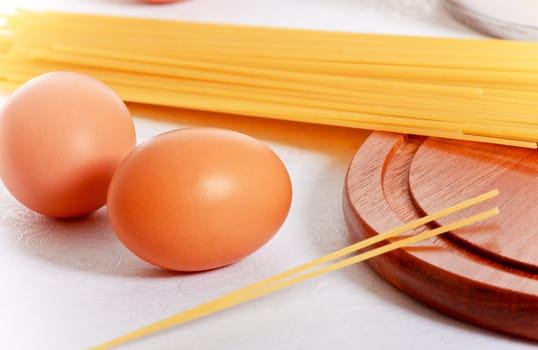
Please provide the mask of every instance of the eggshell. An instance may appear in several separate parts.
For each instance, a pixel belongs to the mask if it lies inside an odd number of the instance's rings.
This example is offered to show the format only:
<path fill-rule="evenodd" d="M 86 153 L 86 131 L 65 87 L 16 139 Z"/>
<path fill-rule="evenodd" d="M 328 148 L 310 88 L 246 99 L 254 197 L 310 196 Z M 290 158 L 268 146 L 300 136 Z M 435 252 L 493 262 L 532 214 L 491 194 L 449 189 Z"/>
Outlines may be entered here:
<path fill-rule="evenodd" d="M 136 144 L 135 130 L 129 111 L 121 99 L 111 89 L 101 82 L 85 75 L 71 72 L 55 72 L 39 76 L 28 81 L 12 94 L 0 113 L 0 177 L 12 195 L 27 207 L 47 216 L 62 218 L 82 216 L 92 212 L 105 204 L 108 185 L 118 164 Z"/>
<path fill-rule="evenodd" d="M 254 252 L 268 241 L 279 229 L 287 216 L 291 203 L 292 193 L 289 175 L 280 158 L 267 146 L 251 137 L 236 132 L 210 128 L 186 128 L 162 134 L 141 145 L 128 155 L 118 168 L 111 182 L 108 197 L 108 213 L 111 224 L 119 239 L 134 253 L 151 264 L 172 270 L 183 271 L 196 271 L 217 268 L 234 262 Z"/>

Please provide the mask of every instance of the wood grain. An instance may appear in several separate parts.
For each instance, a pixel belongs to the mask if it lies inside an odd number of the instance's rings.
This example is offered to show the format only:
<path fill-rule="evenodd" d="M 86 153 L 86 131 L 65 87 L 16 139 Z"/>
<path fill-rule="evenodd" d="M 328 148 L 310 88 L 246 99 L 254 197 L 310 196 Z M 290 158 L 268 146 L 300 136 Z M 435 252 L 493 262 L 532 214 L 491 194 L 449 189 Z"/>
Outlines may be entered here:
<path fill-rule="evenodd" d="M 372 236 L 433 211 L 494 188 L 501 189 L 501 195 L 487 206 L 498 205 L 502 214 L 496 219 L 447 234 L 431 240 L 372 259 L 369 263 L 382 277 L 401 290 L 420 301 L 443 312 L 468 322 L 498 331 L 538 341 L 538 241 L 538 192 L 538 154 L 534 151 L 501 146 L 478 145 L 474 143 L 433 139 L 406 138 L 402 135 L 374 132 L 363 144 L 350 164 L 344 187 L 344 212 L 349 231 L 361 238 Z M 457 215 L 468 215 L 485 207 L 478 207 Z M 446 219 L 455 220 L 456 216 Z"/>
<path fill-rule="evenodd" d="M 459 230 L 453 233 L 452 238 L 456 238 L 469 249 L 475 249 L 480 254 L 485 254 L 501 264 L 512 264 L 521 269 L 525 269 L 538 274 L 538 152 L 514 148 L 498 147 L 491 145 L 482 145 L 478 147 L 473 143 L 455 143 L 448 140 L 432 140 L 425 141 L 415 154 L 410 171 L 411 192 L 416 204 L 424 212 L 436 211 L 443 206 L 443 199 L 463 198 L 475 192 L 494 187 L 500 190 L 502 197 L 496 200 L 501 215 L 493 220 L 497 226 L 494 231 Z M 437 195 L 432 196 L 432 183 Z M 435 167 L 430 166 L 438 162 Z M 535 249 L 529 249 L 534 245 Z"/>

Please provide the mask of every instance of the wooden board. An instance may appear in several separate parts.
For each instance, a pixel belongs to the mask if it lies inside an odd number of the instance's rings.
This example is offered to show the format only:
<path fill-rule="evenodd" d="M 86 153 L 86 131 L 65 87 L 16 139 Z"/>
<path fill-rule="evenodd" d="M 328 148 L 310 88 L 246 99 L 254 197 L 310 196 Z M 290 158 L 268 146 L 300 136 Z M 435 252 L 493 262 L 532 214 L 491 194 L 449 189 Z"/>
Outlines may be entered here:
<path fill-rule="evenodd" d="M 500 196 L 435 223 L 440 224 L 495 206 L 499 207 L 501 213 L 497 217 L 391 253 L 369 260 L 371 267 L 390 283 L 416 299 L 436 309 L 465 321 L 498 331 L 538 341 L 538 151 L 501 146 L 430 138 L 406 137 L 402 135 L 374 132 L 368 137 L 351 162 L 345 182 L 344 197 L 344 213 L 349 231 L 360 238 L 376 235 L 409 221 L 495 188 L 500 189 Z"/>

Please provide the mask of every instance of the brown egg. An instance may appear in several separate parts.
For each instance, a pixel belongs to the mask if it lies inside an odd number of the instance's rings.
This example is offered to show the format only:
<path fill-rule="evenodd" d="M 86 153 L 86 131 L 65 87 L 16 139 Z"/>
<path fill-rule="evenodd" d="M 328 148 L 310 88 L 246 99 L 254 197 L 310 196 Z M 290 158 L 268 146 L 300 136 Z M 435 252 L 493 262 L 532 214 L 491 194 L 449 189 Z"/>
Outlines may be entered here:
<path fill-rule="evenodd" d="M 56 72 L 39 76 L 28 81 L 12 94 L 0 113 L 0 177 L 13 196 L 30 209 L 48 216 L 62 218 L 82 216 L 91 213 L 105 204 L 108 185 L 117 166 L 127 153 L 134 148 L 136 142 L 134 126 L 129 111 L 123 102 L 111 89 L 101 82 L 85 75 L 71 72 Z"/>
<path fill-rule="evenodd" d="M 234 262 L 254 252 L 268 241 L 279 229 L 287 216 L 290 207 L 292 194 L 290 178 L 284 164 L 272 150 L 262 143 L 244 134 L 220 129 L 206 128 L 187 128 L 162 134 L 139 146 L 121 163 L 112 180 L 108 196 L 108 215 L 113 228 L 120 240 L 135 254 L 150 263 L 163 268 L 180 271 L 196 271 L 217 268 Z"/>

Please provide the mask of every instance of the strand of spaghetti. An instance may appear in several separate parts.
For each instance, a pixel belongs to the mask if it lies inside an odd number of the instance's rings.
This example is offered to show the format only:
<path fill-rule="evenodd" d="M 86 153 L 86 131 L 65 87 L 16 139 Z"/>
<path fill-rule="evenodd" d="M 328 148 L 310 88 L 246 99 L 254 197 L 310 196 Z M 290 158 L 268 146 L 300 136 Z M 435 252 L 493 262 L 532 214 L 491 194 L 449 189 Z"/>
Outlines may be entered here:
<path fill-rule="evenodd" d="M 480 82 L 471 82 L 459 81 L 454 83 L 462 86 L 480 88 L 486 90 L 508 90 L 515 94 L 522 94 L 522 96 L 529 93 L 536 94 L 538 91 L 538 87 L 534 85 L 530 84 L 521 84 L 499 83 L 494 81 L 486 82 L 478 83 Z M 428 83 L 435 84 L 446 84 L 446 81 L 432 79 L 427 81 Z M 425 81 L 423 80 L 416 80 L 419 81 Z"/>
<path fill-rule="evenodd" d="M 521 105 L 526 105 L 533 106 L 538 101 L 538 89 L 536 90 L 537 92 L 516 90 L 508 90 L 505 88 L 486 88 L 484 94 L 481 98 L 486 102 L 494 101 L 510 103 L 516 102 Z"/>
<path fill-rule="evenodd" d="M 223 296 L 173 316 L 167 318 L 103 344 L 92 348 L 92 350 L 103 350 L 162 330 L 177 325 L 223 310 L 293 285 L 320 276 L 374 257 L 436 236 L 489 218 L 498 214 L 498 209 L 494 208 L 444 226 L 396 241 L 355 256 L 292 278 L 293 274 L 287 275 L 283 278 L 271 278 Z M 317 266 L 315 263 L 312 267 Z"/>
<path fill-rule="evenodd" d="M 435 130 L 426 135 L 432 136 L 436 136 L 441 138 L 475 142 L 495 144 L 501 145 L 532 149 L 537 149 L 538 145 L 536 141 L 529 141 L 509 139 L 502 136 L 500 137 L 483 136 L 479 135 L 465 134 L 446 135 L 441 134 L 435 135 L 436 134 Z M 409 134 L 413 134 L 413 132 L 409 132 Z"/>

